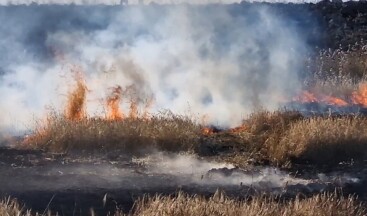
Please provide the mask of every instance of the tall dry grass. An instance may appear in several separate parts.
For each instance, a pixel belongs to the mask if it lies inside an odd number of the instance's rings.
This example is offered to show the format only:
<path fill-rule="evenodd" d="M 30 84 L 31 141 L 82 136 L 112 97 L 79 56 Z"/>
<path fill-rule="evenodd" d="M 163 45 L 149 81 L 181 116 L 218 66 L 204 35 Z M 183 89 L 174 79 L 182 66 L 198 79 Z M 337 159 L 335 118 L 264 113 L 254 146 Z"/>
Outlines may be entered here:
<path fill-rule="evenodd" d="M 149 120 L 141 118 L 126 118 L 122 120 L 110 120 L 99 118 L 83 118 L 77 121 L 71 120 L 62 115 L 55 113 L 49 115 L 46 122 L 40 124 L 33 133 L 23 140 L 22 145 L 25 147 L 45 149 L 50 151 L 63 152 L 71 150 L 118 150 L 122 150 L 128 152 L 136 152 L 147 149 L 152 148 L 171 151 L 192 150 L 197 146 L 200 130 L 200 126 L 193 120 L 184 116 L 175 115 L 170 112 L 165 112 L 150 118 Z"/>
<path fill-rule="evenodd" d="M 244 120 L 245 130 L 232 134 L 232 140 L 236 140 L 239 146 L 236 150 L 239 153 L 226 160 L 241 166 L 249 158 L 238 156 L 245 152 L 251 152 L 252 155 L 256 155 L 256 160 L 264 160 L 269 162 L 274 165 L 287 165 L 293 162 L 301 163 L 305 162 L 317 165 L 334 165 L 346 161 L 362 161 L 367 159 L 367 118 L 363 116 L 312 117 L 306 118 L 297 112 L 281 111 L 272 112 L 266 111 L 260 111 L 249 116 L 249 119 Z"/>
<path fill-rule="evenodd" d="M 243 120 L 243 130 L 239 130 L 234 132 L 230 132 L 229 137 L 222 145 L 234 144 L 234 152 L 223 159 L 227 162 L 233 163 L 239 166 L 245 166 L 250 161 L 254 161 L 257 163 L 278 163 L 277 161 L 271 160 L 274 158 L 269 157 L 270 152 L 274 151 L 274 148 L 279 148 L 278 144 L 282 138 L 284 133 L 289 129 L 290 125 L 294 122 L 302 121 L 304 118 L 299 112 L 289 111 L 272 111 L 261 110 L 253 113 Z M 218 139 L 224 139 L 219 136 Z"/>
<path fill-rule="evenodd" d="M 357 161 L 367 159 L 367 119 L 364 117 L 351 116 L 353 117 L 327 118 L 316 117 L 309 119 L 305 119 L 301 121 L 293 123 L 290 127 L 284 134 L 278 145 L 270 154 L 275 160 L 284 161 L 285 159 L 296 158 L 303 160 L 307 160 L 315 164 L 335 164 L 342 161 L 353 160 Z"/>
<path fill-rule="evenodd" d="M 349 79 L 356 82 L 367 77 L 367 47 L 366 42 L 362 41 L 351 45 L 347 48 L 329 49 L 324 49 L 319 51 L 319 53 L 309 58 L 306 63 L 308 75 L 312 75 L 311 77 L 315 80 L 327 80 L 331 78 L 335 80 L 339 80 L 342 81 L 346 79 Z"/>
<path fill-rule="evenodd" d="M 317 95 L 324 95 L 335 96 L 344 99 L 348 99 L 352 92 L 356 91 L 361 83 L 365 83 L 367 80 L 367 47 L 366 42 L 361 41 L 346 48 L 328 49 L 319 50 L 319 53 L 312 55 L 308 58 L 305 64 L 305 72 L 302 76 L 302 80 L 304 83 L 304 89 Z"/>
<path fill-rule="evenodd" d="M 314 196 L 310 198 L 302 199 L 298 197 L 294 200 L 281 202 L 272 198 L 260 197 L 256 197 L 249 201 L 240 201 L 235 199 L 231 199 L 221 193 L 217 192 L 216 194 L 208 199 L 198 195 L 190 195 L 183 193 L 179 193 L 175 196 L 162 196 L 158 195 L 153 197 L 146 197 L 137 201 L 135 205 L 135 209 L 131 215 L 142 216 L 149 216 L 153 215 L 158 216 L 211 216 L 215 215 L 226 216 L 272 216 L 276 215 L 289 216 L 312 216 L 316 215 L 321 216 L 347 216 L 351 215 L 358 216 L 366 215 L 367 211 L 354 197 L 350 196 L 346 198 L 340 197 L 335 193 L 329 194 L 325 193 Z"/>
<path fill-rule="evenodd" d="M 350 216 L 348 215 L 358 216 L 367 215 L 366 207 L 353 196 L 344 197 L 340 196 L 336 193 L 322 193 L 309 198 L 302 199 L 299 197 L 286 201 L 278 201 L 273 197 L 260 196 L 251 198 L 250 200 L 239 200 L 231 198 L 220 192 L 217 192 L 212 196 L 208 198 L 198 195 L 189 195 L 180 191 L 177 195 L 167 196 L 158 195 L 154 196 L 145 196 L 136 201 L 133 208 L 128 215 L 120 211 L 107 215 L 121 216 L 214 216 L 267 216 L 279 215 L 286 216 Z M 30 210 L 25 210 L 20 206 L 16 200 L 7 199 L 0 202 L 0 216 L 39 216 L 39 213 L 32 214 Z M 56 213 L 51 213 L 49 210 L 45 215 L 59 215 Z M 97 215 L 92 210 L 90 215 Z"/>
<path fill-rule="evenodd" d="M 69 120 L 62 115 L 53 114 L 49 117 L 48 121 L 23 140 L 22 145 L 29 148 L 36 148 L 56 152 L 64 152 L 76 150 L 91 151 L 110 150 L 130 153 L 138 153 L 153 149 L 176 152 L 181 151 L 198 151 L 205 142 L 211 142 L 218 146 L 231 146 L 231 154 L 223 154 L 218 152 L 222 159 L 240 166 L 247 164 L 247 160 L 256 160 L 257 162 L 283 166 L 294 162 L 301 163 L 305 162 L 317 165 L 331 165 L 346 161 L 362 161 L 367 159 L 367 118 L 362 116 L 316 117 L 305 118 L 299 112 L 287 111 L 260 111 L 252 114 L 244 120 L 242 130 L 227 130 L 207 136 L 202 133 L 202 126 L 185 116 L 179 116 L 169 113 L 155 116 L 148 120 L 140 118 L 128 118 L 121 120 L 110 120 L 94 118 L 84 118 L 78 121 Z"/>

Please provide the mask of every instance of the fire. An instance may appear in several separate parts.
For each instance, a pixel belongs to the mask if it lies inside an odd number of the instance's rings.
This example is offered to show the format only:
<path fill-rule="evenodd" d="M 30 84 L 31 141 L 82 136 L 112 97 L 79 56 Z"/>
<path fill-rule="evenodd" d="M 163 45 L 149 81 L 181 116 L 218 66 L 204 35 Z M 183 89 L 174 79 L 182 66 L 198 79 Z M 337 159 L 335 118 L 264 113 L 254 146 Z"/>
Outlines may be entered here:
<path fill-rule="evenodd" d="M 213 128 L 206 127 L 204 128 L 203 128 L 201 132 L 203 133 L 201 134 L 208 136 L 214 134 L 214 132 Z"/>
<path fill-rule="evenodd" d="M 367 83 L 363 83 L 359 85 L 358 89 L 354 91 L 348 96 L 344 96 L 345 99 L 338 97 L 327 95 L 320 93 L 312 93 L 309 91 L 303 91 L 297 96 L 293 98 L 293 101 L 297 101 L 303 103 L 310 103 L 315 102 L 322 103 L 330 105 L 339 106 L 357 105 L 360 106 L 367 107 Z"/>
<path fill-rule="evenodd" d="M 83 73 L 80 67 L 75 67 L 71 69 L 74 75 L 75 80 L 76 82 L 76 86 L 74 90 L 68 94 L 68 99 L 67 106 L 65 111 L 65 115 L 67 119 L 74 121 L 78 121 L 86 117 L 86 100 L 87 88 L 83 77 Z"/>
<path fill-rule="evenodd" d="M 359 105 L 364 106 L 362 107 L 367 107 L 367 84 L 365 83 L 359 86 L 358 90 L 353 92 L 351 98 L 353 103 Z"/>
<path fill-rule="evenodd" d="M 293 101 L 298 101 L 304 103 L 310 103 L 321 102 L 329 105 L 342 106 L 347 106 L 348 104 L 349 103 L 340 98 L 322 94 L 314 94 L 308 91 L 302 91 L 299 96 L 293 98 Z"/>
<path fill-rule="evenodd" d="M 298 101 L 304 103 L 306 103 L 317 102 L 318 100 L 315 95 L 307 91 L 302 91 L 300 95 L 292 99 L 295 101 Z"/>
<path fill-rule="evenodd" d="M 326 96 L 326 95 L 322 97 L 321 101 L 325 103 L 331 105 L 342 106 L 346 106 L 349 104 L 346 101 L 340 98 L 330 96 Z"/>
<path fill-rule="evenodd" d="M 119 86 L 114 87 L 111 93 L 107 99 L 107 112 L 108 110 L 107 119 L 110 120 L 121 120 L 125 117 L 120 109 L 120 104 L 122 97 L 122 87 L 118 85 Z"/>
<path fill-rule="evenodd" d="M 234 133 L 238 133 L 246 131 L 249 129 L 247 125 L 242 125 L 237 127 L 236 127 L 229 130 L 229 132 Z"/>

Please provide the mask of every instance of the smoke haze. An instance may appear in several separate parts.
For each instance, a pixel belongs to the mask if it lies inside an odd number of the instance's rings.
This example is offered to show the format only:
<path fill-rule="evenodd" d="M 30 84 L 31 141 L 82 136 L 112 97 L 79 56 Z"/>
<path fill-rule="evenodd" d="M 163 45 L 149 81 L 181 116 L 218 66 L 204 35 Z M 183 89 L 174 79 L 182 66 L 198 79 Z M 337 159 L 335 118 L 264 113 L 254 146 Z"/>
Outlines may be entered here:
<path fill-rule="evenodd" d="M 282 15 L 278 14 L 276 9 L 261 5 L 245 8 L 239 8 L 216 5 L 210 6 L 193 6 L 187 5 L 122 7 L 118 6 L 59 6 L 53 5 L 33 6 L 12 6 L 0 7 L 0 20 L 6 20 L 0 27 L 0 49 L 4 51 L 0 63 L 0 95 L 3 100 L 0 106 L 0 124 L 5 129 L 13 128 L 20 130 L 31 127 L 33 120 L 44 117 L 49 106 L 61 111 L 65 105 L 66 96 L 75 83 L 69 71 L 76 68 L 84 73 L 88 91 L 87 102 L 88 114 L 100 116 L 105 114 L 104 101 L 112 88 L 118 85 L 124 87 L 133 86 L 136 91 L 134 95 L 141 105 L 148 99 L 153 98 L 152 113 L 166 108 L 177 114 L 209 115 L 208 123 L 224 126 L 232 126 L 238 124 L 245 115 L 258 108 L 276 109 L 300 87 L 297 75 L 301 69 L 302 57 L 308 49 L 301 29 Z M 128 109 L 128 100 L 123 100 L 121 106 L 124 111 Z"/>
<path fill-rule="evenodd" d="M 153 3 L 158 4 L 180 4 L 184 3 L 191 4 L 226 4 L 239 3 L 243 0 L 36 0 L 38 1 L 32 0 L 1 0 L 0 5 L 11 5 L 26 4 L 28 5 L 33 3 L 42 4 L 70 4 L 83 5 L 88 4 L 93 5 L 97 4 L 114 5 L 127 4 L 131 5 L 142 4 L 149 4 Z M 265 2 L 290 2 L 297 3 L 314 2 L 318 1 L 312 0 L 305 1 L 301 0 L 276 0 L 278 1 L 270 0 L 250 0 L 249 2 L 254 2 L 258 1 Z"/>

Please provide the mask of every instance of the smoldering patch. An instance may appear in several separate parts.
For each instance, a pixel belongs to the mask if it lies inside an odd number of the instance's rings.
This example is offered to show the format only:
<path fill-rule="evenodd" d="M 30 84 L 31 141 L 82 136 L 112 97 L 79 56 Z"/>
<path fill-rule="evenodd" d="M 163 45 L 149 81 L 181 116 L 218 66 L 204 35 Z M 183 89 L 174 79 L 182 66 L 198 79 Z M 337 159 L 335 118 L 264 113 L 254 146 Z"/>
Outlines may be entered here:
<path fill-rule="evenodd" d="M 328 174 L 320 173 L 311 177 L 307 178 L 296 177 L 287 172 L 274 167 L 249 167 L 246 169 L 240 169 L 229 163 L 221 163 L 213 161 L 209 161 L 188 153 L 182 154 L 174 154 L 160 152 L 141 158 L 134 158 L 133 162 L 147 167 L 146 172 L 152 175 L 157 174 L 167 174 L 176 176 L 182 179 L 186 179 L 185 184 L 212 185 L 225 187 L 226 186 L 242 186 L 254 188 L 260 190 L 271 191 L 277 194 L 279 189 L 283 189 L 289 187 L 294 187 L 305 188 L 311 191 L 321 191 L 326 189 L 331 185 L 337 185 L 341 187 L 347 184 L 353 184 L 358 183 L 360 179 L 345 173 L 336 173 Z"/>

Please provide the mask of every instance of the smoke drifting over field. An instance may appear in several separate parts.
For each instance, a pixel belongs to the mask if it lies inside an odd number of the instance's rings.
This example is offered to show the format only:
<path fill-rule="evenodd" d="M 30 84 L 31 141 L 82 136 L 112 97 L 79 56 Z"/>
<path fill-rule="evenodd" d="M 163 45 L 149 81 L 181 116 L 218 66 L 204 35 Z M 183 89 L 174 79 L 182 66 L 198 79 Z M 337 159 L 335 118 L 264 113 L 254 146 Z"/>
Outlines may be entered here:
<path fill-rule="evenodd" d="M 195 6 L 185 5 L 129 7 L 85 6 L 34 6 L 6 7 L 0 8 L 0 20 L 6 20 L 0 27 L 1 42 L 0 47 L 3 51 L 3 56 L 0 60 L 0 95 L 3 101 L 0 106 L 0 124 L 5 128 L 14 127 L 19 130 L 32 125 L 33 119 L 43 117 L 49 105 L 60 110 L 65 107 L 66 95 L 72 88 L 75 83 L 69 70 L 83 71 L 87 89 L 87 113 L 92 116 L 105 114 L 104 100 L 115 86 L 134 86 L 134 97 L 140 106 L 153 97 L 152 113 L 162 109 L 169 109 L 175 113 L 202 115 L 209 116 L 208 122 L 225 126 L 237 125 L 243 116 L 261 106 L 270 109 L 277 109 L 280 102 L 298 90 L 297 74 L 300 70 L 301 57 L 307 49 L 300 30 L 274 9 L 259 5 L 241 12 L 222 6 Z M 120 101 L 122 109 L 128 109 L 128 99 Z"/>
<path fill-rule="evenodd" d="M 310 192 L 317 192 L 328 189 L 328 185 L 343 186 L 346 184 L 358 183 L 361 179 L 357 177 L 342 173 L 322 174 L 315 175 L 308 178 L 295 177 L 284 171 L 270 167 L 253 167 L 248 170 L 239 169 L 230 164 L 207 161 L 199 158 L 193 155 L 185 154 L 173 154 L 161 153 L 156 152 L 146 157 L 138 158 L 134 158 L 131 165 L 114 164 L 106 163 L 80 163 L 69 162 L 65 164 L 56 163 L 19 170 L 15 173 L 28 178 L 20 178 L 15 175 L 10 176 L 11 181 L 1 181 L 3 188 L 11 188 L 15 190 L 24 190 L 28 191 L 37 190 L 60 190 L 74 188 L 91 188 L 95 187 L 100 188 L 147 188 L 154 189 L 163 185 L 167 188 L 180 186 L 213 186 L 214 191 L 218 187 L 242 186 L 246 188 L 252 187 L 261 191 L 267 191 L 276 194 L 288 187 L 294 187 L 290 192 L 295 189 L 304 190 Z M 13 185 L 22 185 L 20 188 Z M 2 167 L 5 174 L 7 170 Z"/>

